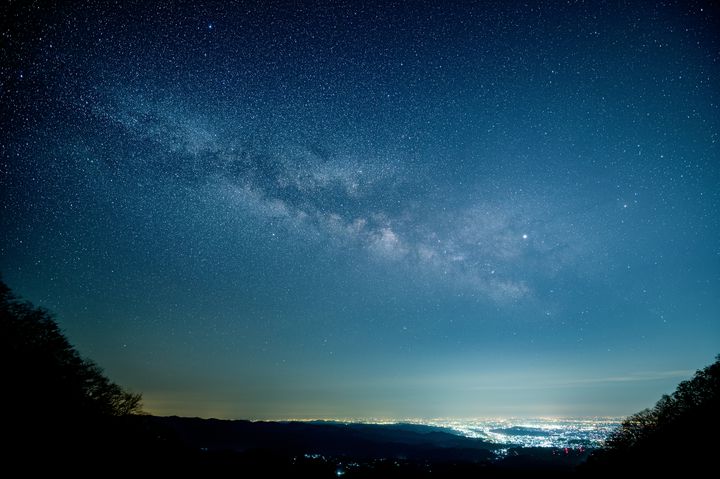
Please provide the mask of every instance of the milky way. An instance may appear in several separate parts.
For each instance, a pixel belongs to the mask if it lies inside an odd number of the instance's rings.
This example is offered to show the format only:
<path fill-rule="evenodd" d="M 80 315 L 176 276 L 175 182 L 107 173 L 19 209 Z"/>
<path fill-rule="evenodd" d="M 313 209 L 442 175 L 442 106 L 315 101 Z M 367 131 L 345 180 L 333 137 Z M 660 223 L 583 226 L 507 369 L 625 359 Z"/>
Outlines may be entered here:
<path fill-rule="evenodd" d="M 717 7 L 701 2 L 664 2 L 653 5 L 549 3 L 468 5 L 466 1 L 373 5 L 265 2 L 183 6 L 87 2 L 82 6 L 3 7 L 0 267 L 4 280 L 21 295 L 53 310 L 74 344 L 105 367 L 112 379 L 144 394 L 146 407 L 154 413 L 257 418 L 308 417 L 457 417 L 503 415 L 620 415 L 647 406 L 717 354 L 720 343 L 720 188 Z"/>

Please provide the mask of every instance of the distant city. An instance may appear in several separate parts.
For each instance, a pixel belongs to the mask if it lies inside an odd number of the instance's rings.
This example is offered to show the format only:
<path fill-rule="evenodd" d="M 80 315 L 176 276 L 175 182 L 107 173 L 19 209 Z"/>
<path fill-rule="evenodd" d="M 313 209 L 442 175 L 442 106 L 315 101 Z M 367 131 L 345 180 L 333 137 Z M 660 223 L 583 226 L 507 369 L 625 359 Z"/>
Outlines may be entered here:
<path fill-rule="evenodd" d="M 480 439 L 487 442 L 512 447 L 579 448 L 593 448 L 600 447 L 611 432 L 620 425 L 622 418 L 608 417 L 591 417 L 589 418 L 479 418 L 457 419 L 446 418 L 426 419 L 411 418 L 399 420 L 379 419 L 338 419 L 311 421 L 316 422 L 381 424 L 409 424 L 435 427 L 464 437 Z"/>
<path fill-rule="evenodd" d="M 615 428 L 619 426 L 621 419 L 617 418 L 584 418 L 580 419 L 535 418 L 531 419 L 488 419 L 466 420 L 440 420 L 431 424 L 445 427 L 466 437 L 479 438 L 487 441 L 515 446 L 530 447 L 551 447 L 556 448 L 577 447 L 598 447 Z"/>

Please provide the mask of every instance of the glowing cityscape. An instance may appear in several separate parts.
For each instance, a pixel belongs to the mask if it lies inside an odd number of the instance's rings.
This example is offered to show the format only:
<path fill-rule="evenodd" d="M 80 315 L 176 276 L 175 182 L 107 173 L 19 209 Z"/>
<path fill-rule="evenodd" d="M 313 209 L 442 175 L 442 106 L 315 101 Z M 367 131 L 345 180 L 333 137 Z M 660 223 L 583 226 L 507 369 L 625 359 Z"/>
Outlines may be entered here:
<path fill-rule="evenodd" d="M 621 424 L 622 418 L 610 417 L 591 417 L 587 418 L 438 418 L 431 419 L 411 418 L 399 420 L 378 418 L 364 419 L 352 418 L 312 420 L 308 422 L 352 423 L 388 425 L 400 425 L 404 424 L 430 426 L 465 437 L 478 439 L 500 446 L 587 449 L 601 446 L 610 433 Z M 505 450 L 501 448 L 497 451 Z"/>

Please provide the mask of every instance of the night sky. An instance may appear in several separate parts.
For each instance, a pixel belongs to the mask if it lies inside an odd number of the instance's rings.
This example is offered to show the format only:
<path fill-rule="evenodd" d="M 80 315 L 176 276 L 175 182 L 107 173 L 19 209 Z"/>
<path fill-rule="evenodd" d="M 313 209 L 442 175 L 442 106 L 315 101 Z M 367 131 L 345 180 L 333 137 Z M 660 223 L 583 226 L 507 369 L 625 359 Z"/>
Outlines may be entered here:
<path fill-rule="evenodd" d="M 718 7 L 709 2 L 385 2 L 252 2 L 174 5 L 170 2 L 56 2 L 10 2 L 1 7 L 0 112 L 0 273 L 14 292 L 55 312 L 63 330 L 82 353 L 98 362 L 113 381 L 144 395 L 145 408 L 151 413 L 233 418 L 365 418 L 628 415 L 650 405 L 720 353 L 720 48 Z"/>

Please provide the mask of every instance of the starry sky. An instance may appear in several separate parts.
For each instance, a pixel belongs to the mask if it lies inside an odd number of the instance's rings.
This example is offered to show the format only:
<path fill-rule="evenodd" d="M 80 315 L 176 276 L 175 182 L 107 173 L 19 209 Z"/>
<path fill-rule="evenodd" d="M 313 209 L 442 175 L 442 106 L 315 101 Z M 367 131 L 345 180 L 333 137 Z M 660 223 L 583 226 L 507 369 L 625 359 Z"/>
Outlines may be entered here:
<path fill-rule="evenodd" d="M 720 116 L 718 7 L 709 2 L 469 2 L 465 1 L 353 2 L 55 2 L 9 1 L 2 5 L 0 79 L 0 273 L 18 294 L 53 311 L 72 343 L 100 364 L 114 381 L 144 395 L 145 409 L 152 413 L 227 418 L 364 418 L 627 415 L 650 405 L 720 353 Z"/>

